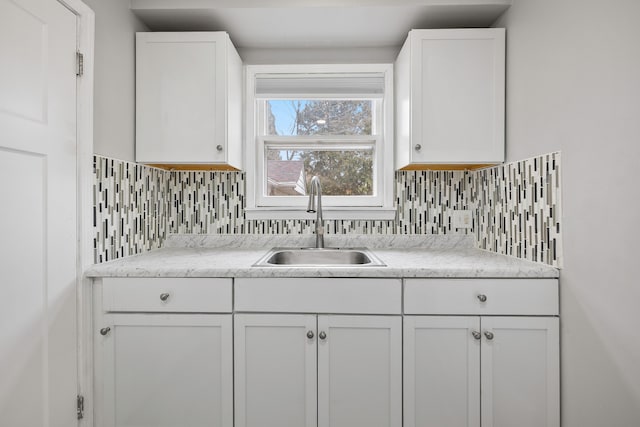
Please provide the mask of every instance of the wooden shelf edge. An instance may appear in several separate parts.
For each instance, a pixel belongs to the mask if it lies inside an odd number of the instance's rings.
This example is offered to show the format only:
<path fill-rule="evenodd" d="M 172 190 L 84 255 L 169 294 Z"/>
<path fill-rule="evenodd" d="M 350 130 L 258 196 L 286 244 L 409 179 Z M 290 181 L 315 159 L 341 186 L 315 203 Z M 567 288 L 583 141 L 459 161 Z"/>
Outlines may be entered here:
<path fill-rule="evenodd" d="M 434 171 L 449 171 L 474 170 L 486 168 L 496 166 L 501 163 L 496 163 L 494 164 L 411 164 L 403 167 L 397 170 L 406 171 L 433 170 Z"/>
<path fill-rule="evenodd" d="M 148 166 L 158 168 L 171 171 L 236 171 L 241 171 L 241 170 L 230 165 L 224 164 L 173 164 L 151 163 L 140 163 Z"/>

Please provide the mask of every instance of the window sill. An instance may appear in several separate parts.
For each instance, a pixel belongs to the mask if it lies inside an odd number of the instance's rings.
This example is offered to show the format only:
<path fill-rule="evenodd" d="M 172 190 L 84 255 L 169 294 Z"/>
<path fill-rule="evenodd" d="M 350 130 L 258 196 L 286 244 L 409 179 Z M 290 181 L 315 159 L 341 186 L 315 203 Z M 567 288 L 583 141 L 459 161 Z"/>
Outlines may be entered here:
<path fill-rule="evenodd" d="M 366 209 L 360 208 L 343 208 L 329 207 L 323 209 L 323 218 L 326 220 L 395 220 L 396 216 L 396 208 L 370 208 Z M 281 209 L 275 208 L 247 208 L 245 211 L 245 216 L 247 220 L 267 219 L 290 219 L 313 220 L 316 218 L 316 214 L 309 213 L 303 208 L 297 209 L 285 208 Z"/>

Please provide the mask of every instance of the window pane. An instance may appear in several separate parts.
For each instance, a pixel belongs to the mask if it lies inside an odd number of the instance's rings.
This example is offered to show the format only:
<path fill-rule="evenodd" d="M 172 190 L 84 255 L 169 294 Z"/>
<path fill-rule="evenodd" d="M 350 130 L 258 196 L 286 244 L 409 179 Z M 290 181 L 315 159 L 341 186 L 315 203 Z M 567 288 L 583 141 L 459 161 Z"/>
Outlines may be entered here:
<path fill-rule="evenodd" d="M 373 147 L 359 148 L 353 149 L 320 150 L 316 149 L 306 150 L 267 149 L 267 196 L 306 196 L 311 178 L 315 175 L 320 178 L 323 195 L 340 196 L 373 196 Z"/>
<path fill-rule="evenodd" d="M 294 136 L 309 135 L 372 135 L 372 107 L 373 101 L 369 100 L 267 100 L 265 111 L 266 135 Z"/>

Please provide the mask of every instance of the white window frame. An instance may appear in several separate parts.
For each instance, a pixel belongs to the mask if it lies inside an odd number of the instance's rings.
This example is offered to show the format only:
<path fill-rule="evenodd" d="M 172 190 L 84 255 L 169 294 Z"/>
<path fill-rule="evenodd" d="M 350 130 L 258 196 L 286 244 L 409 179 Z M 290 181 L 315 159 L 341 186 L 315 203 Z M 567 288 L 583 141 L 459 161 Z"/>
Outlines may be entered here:
<path fill-rule="evenodd" d="M 296 64 L 294 65 L 246 65 L 246 121 L 245 154 L 246 176 L 246 201 L 245 214 L 247 219 L 310 219 L 314 216 L 306 212 L 307 199 L 303 197 L 281 196 L 264 196 L 266 158 L 265 151 L 266 147 L 294 147 L 289 136 L 272 136 L 264 135 L 264 105 L 255 94 L 256 76 L 264 74 L 343 74 L 382 73 L 384 77 L 384 95 L 374 103 L 372 136 L 333 136 L 327 137 L 320 135 L 296 137 L 303 149 L 304 141 L 315 142 L 318 146 L 355 148 L 359 142 L 361 146 L 372 146 L 374 150 L 374 196 L 323 196 L 323 213 L 325 219 L 371 219 L 388 220 L 396 218 L 396 210 L 393 203 L 394 152 L 393 147 L 393 120 L 394 116 L 393 99 L 393 64 Z M 283 99 L 370 99 L 346 94 L 329 94 L 325 96 L 297 94 L 279 97 Z M 382 130 L 376 129 L 377 119 L 381 115 Z"/>

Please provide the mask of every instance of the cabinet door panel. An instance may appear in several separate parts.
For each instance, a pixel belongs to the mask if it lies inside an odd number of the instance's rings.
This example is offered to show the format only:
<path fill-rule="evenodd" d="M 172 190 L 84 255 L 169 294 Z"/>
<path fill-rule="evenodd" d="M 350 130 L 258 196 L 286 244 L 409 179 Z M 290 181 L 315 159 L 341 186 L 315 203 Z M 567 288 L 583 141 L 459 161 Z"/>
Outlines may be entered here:
<path fill-rule="evenodd" d="M 416 163 L 481 163 L 502 162 L 504 158 L 504 29 L 452 29 L 448 30 L 415 30 L 410 33 L 411 47 L 411 75 L 412 95 L 411 112 L 412 133 L 411 162 Z M 421 144 L 421 149 L 414 149 L 417 144 Z"/>
<path fill-rule="evenodd" d="M 482 427 L 510 427 L 516 425 L 520 427 L 559 427 L 559 319 L 550 317 L 494 317 L 482 317 L 483 338 L 482 351 Z M 493 333 L 493 339 L 487 339 L 485 333 Z"/>
<path fill-rule="evenodd" d="M 316 427 L 317 402 L 316 363 L 316 315 L 270 315 L 236 314 L 235 320 L 235 399 L 236 427 Z M 308 332 L 313 332 L 313 338 L 307 338 Z"/>
<path fill-rule="evenodd" d="M 480 427 L 480 340 L 475 339 L 471 333 L 480 331 L 480 317 L 459 317 L 405 316 L 404 323 L 404 427 Z"/>
<path fill-rule="evenodd" d="M 379 427 L 400 427 L 402 423 L 401 404 L 401 316 L 318 316 L 318 426 L 323 427 L 352 427 L 356 426 Z M 323 340 L 323 332 L 327 336 Z"/>
<path fill-rule="evenodd" d="M 110 327 L 110 332 L 98 338 L 100 358 L 98 365 L 102 369 L 103 413 L 98 412 L 98 425 L 112 427 L 196 427 L 213 426 L 228 427 L 232 426 L 233 390 L 232 365 L 232 315 L 192 315 L 129 314 L 125 315 L 108 315 L 103 318 L 101 327 Z"/>

